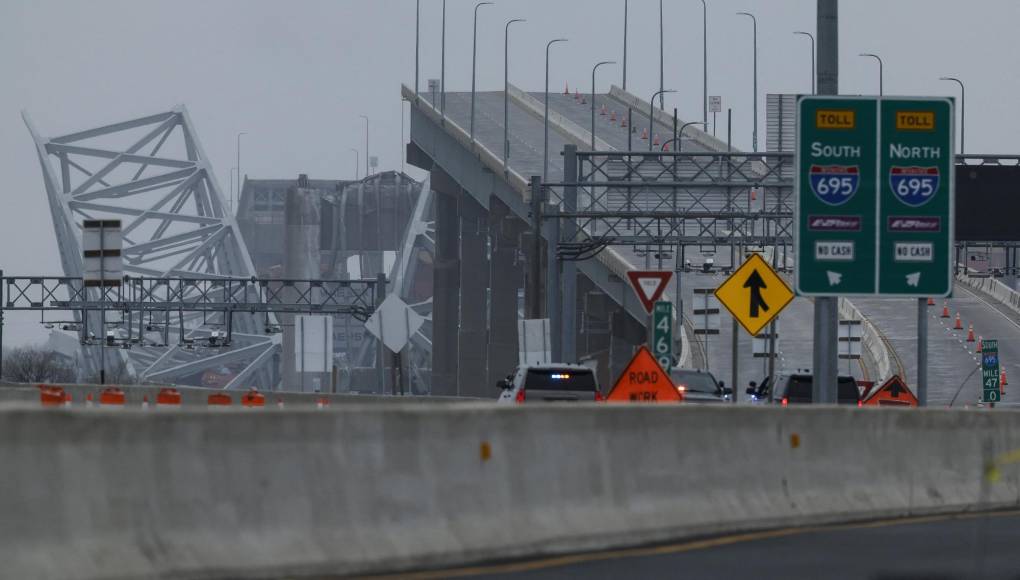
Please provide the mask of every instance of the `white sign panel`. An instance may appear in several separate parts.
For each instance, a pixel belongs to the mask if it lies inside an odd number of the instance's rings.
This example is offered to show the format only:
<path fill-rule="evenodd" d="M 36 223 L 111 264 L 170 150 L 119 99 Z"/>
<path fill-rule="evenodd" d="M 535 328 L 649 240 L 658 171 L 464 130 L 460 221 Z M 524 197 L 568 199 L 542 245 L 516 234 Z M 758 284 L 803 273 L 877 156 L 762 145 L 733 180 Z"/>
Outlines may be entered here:
<path fill-rule="evenodd" d="M 527 319 L 519 321 L 519 365 L 525 365 L 551 363 L 551 336 L 549 319 Z"/>
<path fill-rule="evenodd" d="M 119 285 L 123 276 L 121 220 L 84 220 L 82 234 L 83 262 L 83 276 L 86 286 L 114 286 Z"/>
<path fill-rule="evenodd" d="M 333 333 L 333 316 L 319 315 L 296 315 L 294 319 L 295 331 L 295 370 L 300 373 L 332 373 Z"/>
<path fill-rule="evenodd" d="M 857 320 L 841 320 L 839 323 L 839 335 L 838 340 L 839 354 L 839 358 L 848 359 L 854 359 L 861 358 L 862 354 L 862 347 L 863 329 L 862 322 Z"/>
<path fill-rule="evenodd" d="M 719 334 L 719 330 L 721 326 L 720 315 L 720 305 L 711 288 L 695 288 L 693 296 L 693 307 L 691 313 L 690 318 L 694 325 L 694 334 Z"/>
<path fill-rule="evenodd" d="M 715 96 L 709 96 L 709 112 L 718 113 L 722 111 L 722 97 L 717 95 Z"/>
<path fill-rule="evenodd" d="M 770 346 L 769 344 L 771 336 L 770 331 L 771 325 L 765 327 L 764 331 L 752 338 L 752 356 L 755 358 L 764 358 L 769 356 L 770 352 Z M 775 332 L 777 345 L 776 350 L 777 355 L 779 350 L 778 343 L 780 334 L 778 320 L 775 323 Z"/>
<path fill-rule="evenodd" d="M 389 350 L 395 353 L 399 352 L 406 346 L 410 339 L 421 327 L 425 321 L 424 317 L 415 311 L 395 294 L 390 294 L 365 323 L 365 327 L 373 336 L 382 341 Z"/>

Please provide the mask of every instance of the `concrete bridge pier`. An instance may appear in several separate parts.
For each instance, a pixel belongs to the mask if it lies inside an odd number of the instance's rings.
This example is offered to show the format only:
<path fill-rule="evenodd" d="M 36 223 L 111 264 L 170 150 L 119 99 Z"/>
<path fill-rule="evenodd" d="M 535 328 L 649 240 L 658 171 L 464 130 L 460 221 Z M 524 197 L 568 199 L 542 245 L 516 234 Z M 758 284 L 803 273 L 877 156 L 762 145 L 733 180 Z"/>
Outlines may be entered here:
<path fill-rule="evenodd" d="M 447 396 L 459 395 L 457 366 L 458 360 L 458 330 L 459 326 L 461 269 L 460 252 L 460 225 L 459 203 L 462 197 L 460 186 L 441 168 L 434 166 L 431 170 L 431 185 L 435 194 L 436 246 L 434 271 L 433 326 L 432 394 Z"/>
<path fill-rule="evenodd" d="M 527 225 L 515 217 L 508 206 L 495 197 L 490 197 L 489 230 L 490 255 L 489 260 L 489 279 L 490 285 L 488 318 L 489 326 L 488 357 L 488 379 L 485 387 L 491 395 L 494 391 L 496 382 L 513 371 L 519 361 L 518 320 L 521 314 L 518 295 L 524 280 L 524 261 L 520 259 L 522 234 L 527 230 Z"/>

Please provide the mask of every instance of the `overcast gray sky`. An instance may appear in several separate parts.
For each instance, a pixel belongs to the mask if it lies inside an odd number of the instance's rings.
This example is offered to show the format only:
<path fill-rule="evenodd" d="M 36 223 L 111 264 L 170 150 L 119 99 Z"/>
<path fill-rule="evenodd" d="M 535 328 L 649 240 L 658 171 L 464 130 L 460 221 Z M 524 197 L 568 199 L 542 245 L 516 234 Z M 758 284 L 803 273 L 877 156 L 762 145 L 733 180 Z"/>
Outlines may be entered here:
<path fill-rule="evenodd" d="M 243 130 L 242 171 L 252 177 L 293 177 L 302 172 L 316 178 L 354 178 L 354 155 L 349 148 L 364 148 L 363 113 L 371 118 L 371 147 L 383 170 L 401 168 L 401 83 L 414 83 L 415 0 L 3 0 L 0 4 L 0 74 L 6 83 L 0 94 L 0 164 L 5 182 L 0 220 L 0 266 L 9 274 L 60 274 L 60 266 L 40 172 L 20 111 L 29 110 L 42 134 L 49 136 L 187 105 L 225 192 L 234 162 L 235 134 Z M 959 76 L 967 83 L 967 152 L 1020 153 L 1015 137 L 1020 129 L 1016 26 L 1020 23 L 1020 2 L 1013 0 L 843 0 L 840 7 L 840 89 L 843 94 L 877 93 L 877 63 L 856 54 L 875 51 L 885 59 L 885 94 L 957 95 L 956 86 L 937 80 L 940 75 Z M 530 90 L 542 90 L 544 41 L 563 35 L 571 42 L 554 47 L 551 86 L 589 87 L 591 66 L 598 60 L 622 60 L 622 0 L 498 0 L 479 12 L 478 89 L 502 89 L 503 22 L 515 16 L 528 19 L 511 37 L 511 82 Z M 751 147 L 751 22 L 733 13 L 748 10 L 758 15 L 760 140 L 764 146 L 764 94 L 810 91 L 810 56 L 807 38 L 792 35 L 793 30 L 815 31 L 815 0 L 709 0 L 709 91 L 734 110 L 734 138 L 738 147 Z M 702 108 L 701 3 L 697 0 L 666 0 L 666 86 L 680 91 L 667 97 L 667 108 L 678 107 L 682 118 L 698 119 Z M 658 1 L 631 0 L 628 88 L 647 99 L 658 86 Z M 447 89 L 466 91 L 470 86 L 472 0 L 447 0 Z M 440 76 L 440 0 L 422 0 L 421 80 Z M 600 91 L 621 80 L 619 66 L 600 70 Z"/>

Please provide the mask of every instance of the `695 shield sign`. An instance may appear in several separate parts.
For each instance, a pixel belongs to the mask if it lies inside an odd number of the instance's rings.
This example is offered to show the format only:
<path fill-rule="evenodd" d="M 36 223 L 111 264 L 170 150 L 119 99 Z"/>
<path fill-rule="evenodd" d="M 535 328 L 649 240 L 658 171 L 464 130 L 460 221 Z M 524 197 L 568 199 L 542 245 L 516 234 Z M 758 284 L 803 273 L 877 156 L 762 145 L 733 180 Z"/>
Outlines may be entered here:
<path fill-rule="evenodd" d="M 940 179 L 939 170 L 937 166 L 924 167 L 912 166 L 905 167 L 901 166 L 891 166 L 889 175 L 890 185 L 897 198 L 905 204 L 912 207 L 919 207 L 927 203 L 938 190 Z"/>
<path fill-rule="evenodd" d="M 811 165 L 809 173 L 809 180 L 810 188 L 818 199 L 827 204 L 833 206 L 842 205 L 851 199 L 858 189 L 860 177 L 858 166 L 830 165 Z"/>

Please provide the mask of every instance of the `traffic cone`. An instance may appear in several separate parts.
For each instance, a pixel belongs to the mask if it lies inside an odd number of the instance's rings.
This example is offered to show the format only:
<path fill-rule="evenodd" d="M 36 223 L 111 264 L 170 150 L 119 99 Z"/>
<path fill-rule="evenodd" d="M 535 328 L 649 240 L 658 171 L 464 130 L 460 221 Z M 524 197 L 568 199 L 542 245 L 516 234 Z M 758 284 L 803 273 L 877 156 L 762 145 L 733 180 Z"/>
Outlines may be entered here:
<path fill-rule="evenodd" d="M 149 400 L 148 395 L 144 395 L 143 397 L 143 401 L 141 406 L 143 410 L 145 410 L 149 408 Z"/>
<path fill-rule="evenodd" d="M 72 405 L 72 397 L 70 393 L 65 393 L 64 401 L 63 405 L 66 407 L 71 407 Z"/>
<path fill-rule="evenodd" d="M 1005 369 L 1002 369 L 1000 373 L 1000 385 L 1004 386 L 1008 384 L 1007 379 L 1007 375 Z"/>
<path fill-rule="evenodd" d="M 605 104 L 603 104 L 601 108 L 600 115 L 601 116 L 606 116 L 607 114 L 607 109 Z"/>
<path fill-rule="evenodd" d="M 86 399 L 86 407 L 92 407 L 93 405 L 93 395 L 91 392 L 87 394 Z"/>
<path fill-rule="evenodd" d="M 975 337 L 973 329 L 973 324 L 969 324 L 968 327 L 968 331 L 966 341 L 969 342 L 975 342 Z"/>
<path fill-rule="evenodd" d="M 565 82 L 565 88 L 563 94 L 569 96 L 570 92 L 569 91 L 569 87 L 567 82 Z"/>
<path fill-rule="evenodd" d="M 982 353 L 983 349 L 983 337 L 979 335 L 977 341 L 977 343 L 975 351 L 977 353 Z"/>
<path fill-rule="evenodd" d="M 667 152 L 670 151 L 670 147 L 669 142 L 666 142 L 662 150 Z"/>
<path fill-rule="evenodd" d="M 935 302 L 933 298 L 931 297 L 929 297 L 927 301 L 927 306 L 934 306 L 935 304 Z"/>
<path fill-rule="evenodd" d="M 655 146 L 660 146 L 660 140 L 658 134 L 656 134 L 654 135 L 653 144 Z"/>
<path fill-rule="evenodd" d="M 957 330 L 963 330 L 962 322 L 961 319 L 960 314 L 961 313 L 957 312 L 955 320 L 954 329 Z"/>
<path fill-rule="evenodd" d="M 944 305 L 941 317 L 944 318 L 950 318 L 950 313 L 948 307 L 948 303 L 944 301 Z"/>
<path fill-rule="evenodd" d="M 643 140 L 647 140 L 648 138 L 648 133 L 647 129 L 643 129 L 642 131 L 641 138 Z"/>
<path fill-rule="evenodd" d="M 755 188 L 751 188 L 750 191 L 750 197 L 751 201 L 755 201 L 757 198 L 757 189 Z"/>
<path fill-rule="evenodd" d="M 284 407 L 284 403 L 281 397 L 277 397 L 277 407 L 281 409 L 285 408 Z"/>
<path fill-rule="evenodd" d="M 627 120 L 625 116 L 621 115 L 621 121 L 620 126 L 623 127 L 627 127 Z"/>
<path fill-rule="evenodd" d="M 578 90 L 576 88 L 575 91 L 574 97 L 575 101 L 579 101 L 580 99 L 580 94 Z"/>
<path fill-rule="evenodd" d="M 614 124 L 615 124 L 617 120 L 617 116 L 615 111 L 614 109 L 611 113 L 610 117 L 610 121 Z"/>

